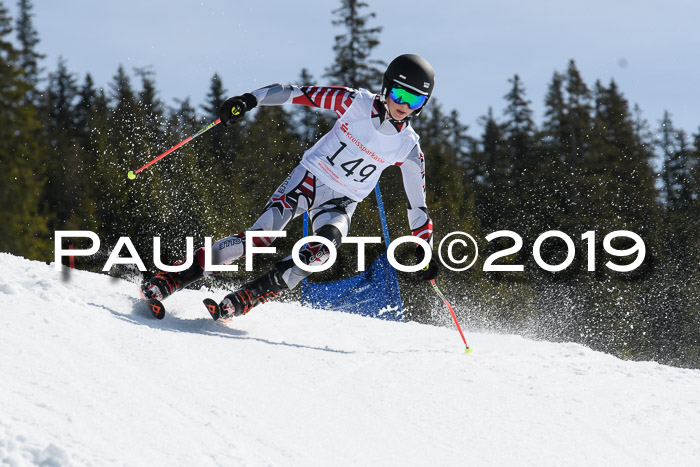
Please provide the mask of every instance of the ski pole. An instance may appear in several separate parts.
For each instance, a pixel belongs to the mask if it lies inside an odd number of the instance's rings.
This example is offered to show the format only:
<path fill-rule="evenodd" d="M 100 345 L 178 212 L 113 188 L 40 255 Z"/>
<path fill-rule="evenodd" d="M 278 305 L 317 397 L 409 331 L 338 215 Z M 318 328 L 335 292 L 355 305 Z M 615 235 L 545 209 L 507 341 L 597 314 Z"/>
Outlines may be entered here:
<path fill-rule="evenodd" d="M 458 321 L 451 305 L 447 299 L 438 287 L 435 280 L 431 278 L 430 282 L 433 288 L 437 294 L 443 301 L 446 306 L 450 312 L 458 330 L 465 345 L 465 353 L 472 353 L 472 349 L 468 345 L 464 335 Z"/>
<path fill-rule="evenodd" d="M 128 177 L 130 180 L 134 180 L 137 174 L 149 167 L 158 161 L 176 150 L 207 131 L 221 122 L 218 118 L 217 120 L 209 124 L 200 130 L 195 134 L 187 138 L 171 148 L 152 160 L 142 167 L 134 171 L 128 171 Z"/>

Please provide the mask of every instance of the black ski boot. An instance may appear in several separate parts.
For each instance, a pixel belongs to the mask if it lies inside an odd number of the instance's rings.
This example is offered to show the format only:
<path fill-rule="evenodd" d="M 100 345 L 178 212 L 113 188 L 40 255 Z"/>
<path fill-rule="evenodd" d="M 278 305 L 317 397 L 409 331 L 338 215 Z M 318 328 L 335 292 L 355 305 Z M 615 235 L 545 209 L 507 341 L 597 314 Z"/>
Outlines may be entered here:
<path fill-rule="evenodd" d="M 143 284 L 141 286 L 141 292 L 144 298 L 162 300 L 166 298 L 204 276 L 204 270 L 199 264 L 195 257 L 192 265 L 184 271 L 180 272 L 160 272 Z"/>
<path fill-rule="evenodd" d="M 260 304 L 263 304 L 270 300 L 279 298 L 288 288 L 282 279 L 281 274 L 277 269 L 274 268 L 256 279 L 248 283 L 238 290 L 227 295 L 220 304 L 222 317 L 231 316 L 229 315 L 238 316 L 248 313 L 254 307 Z"/>

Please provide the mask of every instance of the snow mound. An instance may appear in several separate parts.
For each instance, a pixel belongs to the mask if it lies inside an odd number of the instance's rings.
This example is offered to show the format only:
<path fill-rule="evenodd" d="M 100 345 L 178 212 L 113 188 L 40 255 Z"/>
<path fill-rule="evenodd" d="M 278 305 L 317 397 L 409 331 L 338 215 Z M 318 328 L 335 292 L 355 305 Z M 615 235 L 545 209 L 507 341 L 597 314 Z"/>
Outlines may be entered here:
<path fill-rule="evenodd" d="M 653 363 L 627 362 L 577 345 L 529 341 L 516 336 L 466 333 L 475 353 L 465 355 L 457 330 L 410 323 L 397 323 L 285 304 L 268 304 L 223 326 L 210 320 L 201 302 L 207 291 L 185 291 L 167 301 L 168 316 L 159 322 L 144 312 L 134 284 L 89 272 L 73 271 L 67 276 L 48 265 L 5 254 L 0 255 L 0 463 L 16 466 L 31 465 L 278 465 L 321 466 L 380 465 L 384 466 L 543 465 L 700 465 L 700 371 L 672 368 Z"/>

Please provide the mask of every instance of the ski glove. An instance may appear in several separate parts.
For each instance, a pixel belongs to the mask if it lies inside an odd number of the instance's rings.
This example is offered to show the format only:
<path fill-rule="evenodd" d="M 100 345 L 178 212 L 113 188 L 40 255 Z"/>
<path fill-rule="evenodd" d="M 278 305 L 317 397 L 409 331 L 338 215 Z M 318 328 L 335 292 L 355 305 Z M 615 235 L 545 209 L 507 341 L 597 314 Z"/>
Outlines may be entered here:
<path fill-rule="evenodd" d="M 256 107 L 257 105 L 257 99 L 252 93 L 244 93 L 246 94 L 232 97 L 223 102 L 219 110 L 219 116 L 223 125 L 226 126 L 239 120 L 243 117 L 246 112 Z"/>
<path fill-rule="evenodd" d="M 439 270 L 438 262 L 433 255 L 430 260 L 429 264 L 421 270 L 420 270 L 415 273 L 415 277 L 419 280 L 432 280 L 436 278 L 438 274 Z M 425 253 L 423 249 L 420 245 L 417 245 L 416 250 L 416 264 L 421 262 L 424 259 Z"/>

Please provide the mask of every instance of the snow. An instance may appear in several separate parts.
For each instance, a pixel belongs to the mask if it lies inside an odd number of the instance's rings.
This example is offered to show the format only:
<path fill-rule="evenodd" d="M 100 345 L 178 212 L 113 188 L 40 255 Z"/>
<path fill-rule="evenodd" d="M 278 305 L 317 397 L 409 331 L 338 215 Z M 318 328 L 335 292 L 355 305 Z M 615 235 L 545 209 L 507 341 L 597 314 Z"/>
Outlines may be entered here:
<path fill-rule="evenodd" d="M 68 278 L 49 265 L 2 253 L 0 263 L 0 463 L 14 466 L 33 465 L 183 465 L 388 466 L 617 465 L 700 465 L 700 371 L 674 368 L 648 362 L 629 362 L 576 345 L 529 341 L 517 336 L 466 332 L 474 354 L 465 354 L 457 330 L 412 323 L 397 323 L 285 304 L 268 304 L 226 324 L 213 323 L 200 301 L 211 293 L 186 290 L 165 302 L 169 313 L 163 321 L 154 320 L 140 307 L 135 284 L 92 273 L 72 270 Z"/>

